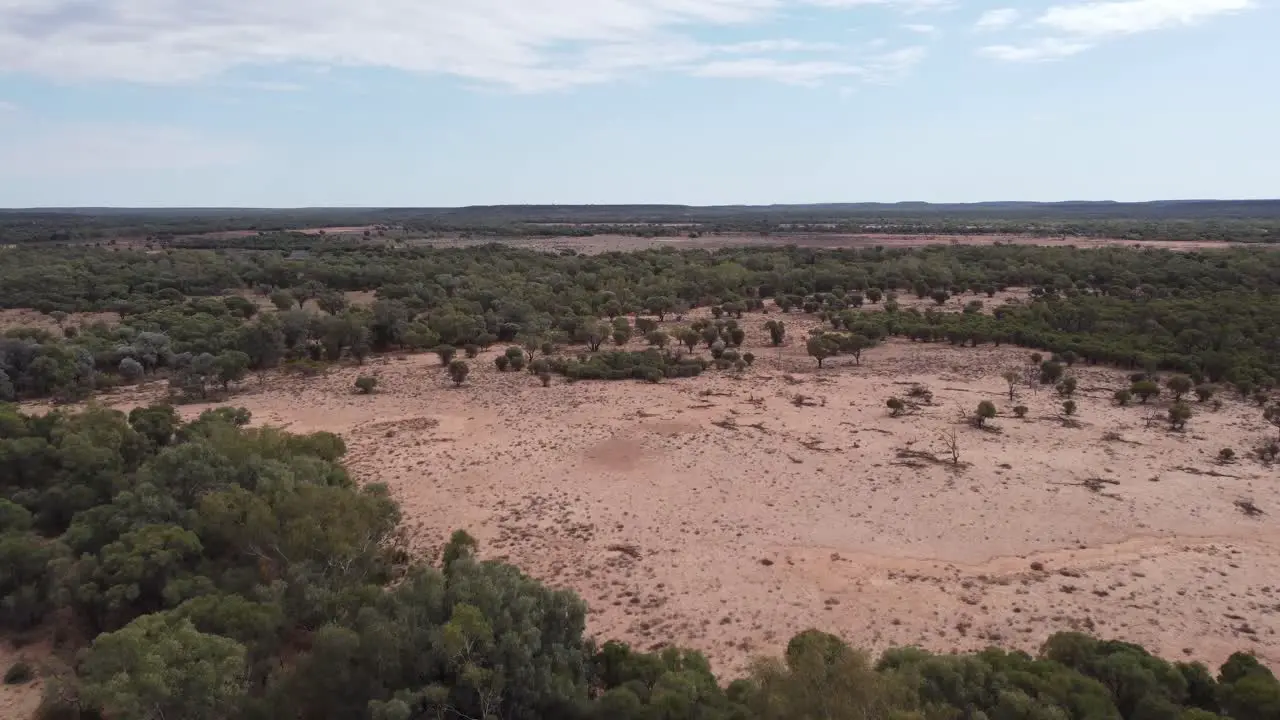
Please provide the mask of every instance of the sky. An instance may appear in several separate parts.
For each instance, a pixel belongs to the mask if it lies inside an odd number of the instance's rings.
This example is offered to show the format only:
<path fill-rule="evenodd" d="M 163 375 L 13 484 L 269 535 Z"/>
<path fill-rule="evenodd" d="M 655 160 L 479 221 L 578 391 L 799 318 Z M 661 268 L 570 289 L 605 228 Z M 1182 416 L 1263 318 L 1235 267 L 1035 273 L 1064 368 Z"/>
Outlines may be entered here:
<path fill-rule="evenodd" d="M 678 203 L 683 204 L 1031 200 L 1123 200 L 1280 197 L 1280 0 L 316 0 L 0 0 L 0 207 L 113 206 L 454 206 L 492 204 Z"/>

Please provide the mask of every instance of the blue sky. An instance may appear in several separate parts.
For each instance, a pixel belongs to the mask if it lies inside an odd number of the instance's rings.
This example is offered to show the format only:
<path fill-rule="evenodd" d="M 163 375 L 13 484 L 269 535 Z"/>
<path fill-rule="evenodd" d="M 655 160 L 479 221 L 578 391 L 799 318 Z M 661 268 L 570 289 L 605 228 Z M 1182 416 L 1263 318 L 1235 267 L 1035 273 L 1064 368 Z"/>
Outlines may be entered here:
<path fill-rule="evenodd" d="M 442 206 L 507 203 L 725 203 L 1220 198 L 1280 197 L 1280 53 L 1278 0 L 1148 0 L 1012 2 L 925 0 L 0 0 L 0 206 Z"/>

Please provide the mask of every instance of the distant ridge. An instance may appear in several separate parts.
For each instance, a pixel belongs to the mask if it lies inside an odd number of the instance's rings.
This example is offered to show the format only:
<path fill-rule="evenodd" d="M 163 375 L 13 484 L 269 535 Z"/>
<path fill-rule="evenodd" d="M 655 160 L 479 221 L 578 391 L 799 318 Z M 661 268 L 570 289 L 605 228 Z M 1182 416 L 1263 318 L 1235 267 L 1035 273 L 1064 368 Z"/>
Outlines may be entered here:
<path fill-rule="evenodd" d="M 776 222 L 889 218 L 1014 219 L 1077 220 L 1096 219 L 1165 220 L 1244 219 L 1280 219 L 1280 199 L 1232 200 L 1195 199 L 1140 202 L 1093 201 L 1034 202 L 1000 201 L 942 204 L 908 201 L 893 203 L 832 203 L 700 206 L 662 204 L 546 205 L 504 205 L 452 207 L 165 208 L 125 208 L 87 207 L 0 209 L 0 217 L 37 216 L 43 219 L 93 217 L 118 219 L 129 218 L 290 218 L 319 220 L 336 217 L 384 222 L 436 219 L 450 221 L 603 223 L 614 222 L 698 222 L 757 216 Z"/>

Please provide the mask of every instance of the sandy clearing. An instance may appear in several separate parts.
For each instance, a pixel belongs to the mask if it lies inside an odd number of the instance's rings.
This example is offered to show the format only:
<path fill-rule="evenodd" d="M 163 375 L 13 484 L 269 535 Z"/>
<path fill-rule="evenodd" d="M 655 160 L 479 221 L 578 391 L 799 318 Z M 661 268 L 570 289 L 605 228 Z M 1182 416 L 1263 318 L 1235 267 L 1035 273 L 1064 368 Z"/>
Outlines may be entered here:
<path fill-rule="evenodd" d="M 1030 407 L 1028 420 L 1010 418 L 1003 369 L 1025 365 L 1028 351 L 1014 348 L 965 348 L 894 341 L 866 353 L 860 368 L 844 357 L 819 372 L 799 341 L 811 320 L 789 315 L 787 347 L 764 348 L 763 318 L 749 315 L 747 347 L 759 357 L 753 370 L 657 384 L 587 382 L 542 388 L 529 374 L 499 374 L 493 367 L 494 348 L 472 362 L 472 379 L 453 389 L 433 355 L 387 356 L 308 380 L 263 375 L 231 402 L 253 410 L 256 422 L 342 433 L 350 448 L 349 465 L 361 480 L 387 482 L 400 499 L 416 548 L 432 553 L 452 529 L 466 528 L 482 540 L 487 556 L 509 559 L 545 581 L 577 590 L 591 606 L 590 631 L 650 648 L 672 641 L 706 651 L 721 671 L 738 672 L 753 654 L 778 651 L 793 633 L 811 626 L 833 631 L 870 650 L 911 643 L 942 652 L 999 643 L 1034 650 L 1051 632 L 1075 628 L 1138 642 L 1168 657 L 1221 662 L 1232 650 L 1253 650 L 1269 663 L 1280 663 L 1280 484 L 1275 470 L 1247 460 L 1220 467 L 1213 458 L 1227 445 L 1242 455 L 1271 430 L 1255 408 L 1226 397 L 1220 411 L 1200 404 L 1185 434 L 1145 425 L 1146 407 L 1117 408 L 1108 399 L 1125 377 L 1115 370 L 1078 367 L 1078 427 L 1064 427 L 1052 391 L 1023 388 L 1017 401 Z M 884 400 L 922 382 L 935 392 L 934 403 L 915 415 L 889 419 Z M 966 469 L 899 456 L 903 449 L 945 454 L 942 437 L 954 428 Z M 985 398 L 1000 405 L 999 432 L 983 432 L 956 421 Z M 374 397 L 349 391 L 360 373 L 376 373 L 383 383 Z M 105 401 L 125 408 L 144 400 L 154 387 L 109 395 Z M 1233 503 L 1247 495 L 1268 514 L 1246 518 Z M 1081 484 L 1092 477 L 1104 480 L 1096 493 Z M 796 406 L 795 395 L 808 395 L 813 405 Z"/>
<path fill-rule="evenodd" d="M 7 640 L 0 640 L 0 673 L 5 673 L 15 662 L 24 661 L 32 665 L 37 671 L 37 676 L 32 681 L 20 684 L 11 684 L 0 683 L 0 718 L 13 719 L 34 717 L 41 700 L 45 681 L 39 674 L 41 666 L 51 657 L 51 649 L 47 643 L 42 642 L 17 648 Z"/>

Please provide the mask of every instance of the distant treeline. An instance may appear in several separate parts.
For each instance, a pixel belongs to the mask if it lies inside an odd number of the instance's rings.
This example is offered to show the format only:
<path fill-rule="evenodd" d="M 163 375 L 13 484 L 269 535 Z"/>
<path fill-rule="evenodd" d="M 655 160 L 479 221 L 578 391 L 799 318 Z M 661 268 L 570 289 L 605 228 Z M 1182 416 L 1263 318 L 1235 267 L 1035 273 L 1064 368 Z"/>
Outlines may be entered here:
<path fill-rule="evenodd" d="M 389 226 L 416 233 L 467 232 L 494 235 L 522 235 L 615 233 L 673 235 L 691 232 L 773 232 L 799 229 L 808 232 L 870 232 L 943 234 L 1022 233 L 1051 236 L 1268 242 L 1280 235 L 1280 200 L 1176 201 L 1141 203 L 1083 202 L 1047 203 L 998 202 L 969 204 L 875 203 L 704 207 L 667 205 L 525 206 L 482 206 L 458 208 L 151 209 L 115 209 L 107 208 L 0 210 L 0 243 L 97 241 L 120 237 L 172 237 L 222 231 L 278 232 L 293 229 L 341 226 Z"/>
<path fill-rule="evenodd" d="M 695 307 L 719 307 L 743 324 L 795 309 L 847 327 L 843 314 L 866 303 L 874 312 L 859 312 L 850 329 L 868 338 L 897 337 L 965 345 L 1010 343 L 1144 371 L 1176 371 L 1207 382 L 1231 383 L 1244 395 L 1273 388 L 1280 377 L 1280 253 L 1253 247 L 1187 253 L 1120 247 L 1092 250 L 1021 245 L 829 250 L 788 247 L 709 251 L 665 249 L 591 256 L 523 250 L 494 244 L 458 249 L 394 248 L 346 243 L 318 243 L 305 252 L 171 249 L 153 252 L 85 247 L 10 248 L 0 268 L 0 308 L 34 308 L 65 325 L 58 334 L 30 328 L 9 330 L 0 340 L 0 398 L 83 397 L 95 389 L 160 373 L 180 379 L 200 397 L 211 387 L 236 381 L 247 371 L 293 362 L 339 361 L 391 350 L 472 349 L 514 343 L 590 346 L 604 319 L 640 314 L 663 319 Z M 1031 302 L 982 313 L 921 312 L 900 308 L 896 296 L 948 299 L 966 294 L 979 303 L 1007 287 L 1031 288 Z M 124 316 L 119 326 L 66 323 L 66 312 L 111 310 Z M 350 307 L 342 291 L 375 291 L 370 307 Z"/>

